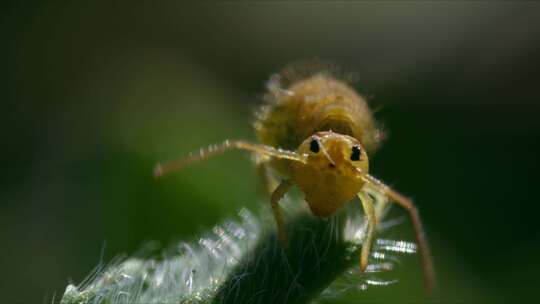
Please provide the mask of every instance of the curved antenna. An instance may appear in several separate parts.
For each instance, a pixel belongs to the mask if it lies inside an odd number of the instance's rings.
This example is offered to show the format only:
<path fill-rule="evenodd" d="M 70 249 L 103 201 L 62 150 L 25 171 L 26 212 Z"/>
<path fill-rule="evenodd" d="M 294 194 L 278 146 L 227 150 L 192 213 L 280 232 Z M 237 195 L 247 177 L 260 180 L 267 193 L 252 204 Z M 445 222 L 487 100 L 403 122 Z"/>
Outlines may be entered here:
<path fill-rule="evenodd" d="M 179 170 L 186 166 L 199 161 L 205 160 L 213 156 L 218 155 L 230 150 L 236 149 L 245 150 L 275 158 L 286 159 L 303 163 L 306 163 L 306 157 L 295 152 L 274 148 L 266 145 L 250 143 L 245 141 L 237 140 L 231 141 L 226 139 L 223 143 L 209 146 L 206 148 L 201 148 L 197 154 L 190 153 L 188 156 L 162 164 L 158 162 L 154 168 L 154 176 L 159 177 L 171 172 Z"/>

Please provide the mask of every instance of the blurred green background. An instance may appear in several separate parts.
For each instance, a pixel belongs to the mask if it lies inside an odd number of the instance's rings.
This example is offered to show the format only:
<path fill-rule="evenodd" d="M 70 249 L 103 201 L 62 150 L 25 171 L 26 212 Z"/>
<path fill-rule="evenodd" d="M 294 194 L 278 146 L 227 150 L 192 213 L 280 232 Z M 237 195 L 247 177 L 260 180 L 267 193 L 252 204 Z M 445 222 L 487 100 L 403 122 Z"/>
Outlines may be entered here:
<path fill-rule="evenodd" d="M 6 60 L 2 94 L 0 204 L 1 275 L 0 288 L 3 303 L 49 303 L 56 293 L 57 300 L 70 280 L 80 282 L 97 264 L 122 253 L 132 254 L 147 241 L 156 240 L 165 246 L 178 239 L 190 239 L 246 206 L 253 210 L 268 199 L 259 192 L 254 168 L 247 153 L 230 153 L 157 181 L 150 176 L 155 161 L 175 158 L 200 147 L 229 138 L 255 139 L 250 124 L 268 76 L 293 60 L 316 58 L 328 59 L 358 73 L 360 92 L 373 96 L 373 107 L 384 106 L 376 115 L 389 132 L 389 138 L 372 162 L 372 173 L 416 200 L 424 219 L 439 275 L 440 290 L 436 302 L 505 302 L 537 299 L 540 248 L 539 203 L 534 189 L 538 183 L 540 136 L 540 2 L 449 2 L 273 3 L 214 3 L 192 4 L 119 1 L 82 3 L 27 1 L 2 7 L 3 50 Z M 338 303 L 359 303 L 359 298 L 382 303 L 401 302 L 422 292 L 419 266 L 415 258 L 406 258 L 395 275 L 400 283 L 341 298 Z M 409 224 L 403 224 L 399 233 L 387 237 L 413 239 Z"/>

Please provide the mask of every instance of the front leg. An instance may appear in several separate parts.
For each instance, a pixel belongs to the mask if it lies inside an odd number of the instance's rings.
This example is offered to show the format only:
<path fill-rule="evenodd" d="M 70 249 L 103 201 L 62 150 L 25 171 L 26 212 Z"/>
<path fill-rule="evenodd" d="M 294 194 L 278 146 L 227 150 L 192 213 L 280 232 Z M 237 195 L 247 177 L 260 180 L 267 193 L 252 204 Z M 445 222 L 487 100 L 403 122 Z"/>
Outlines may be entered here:
<path fill-rule="evenodd" d="M 409 214 L 410 219 L 413 225 L 416 237 L 416 241 L 418 246 L 424 274 L 425 278 L 425 284 L 428 295 L 432 292 L 436 285 L 435 273 L 429 246 L 426 238 L 418 210 L 412 200 L 404 196 L 391 188 L 382 182 L 373 177 L 368 174 L 363 174 L 361 178 L 368 184 L 378 191 L 383 194 L 392 201 L 406 209 Z"/>
<path fill-rule="evenodd" d="M 274 191 L 271 196 L 271 204 L 273 216 L 276 222 L 278 238 L 284 247 L 286 247 L 288 242 L 287 238 L 287 234 L 285 228 L 279 204 L 279 202 L 290 188 L 292 186 L 292 182 L 289 180 L 283 180 Z"/>
<path fill-rule="evenodd" d="M 366 193 L 362 191 L 363 192 L 358 193 L 358 196 L 361 201 L 365 215 L 366 227 L 365 232 L 365 236 L 362 245 L 361 253 L 360 258 L 360 268 L 363 273 L 366 270 L 368 265 L 368 261 L 375 232 L 375 227 L 377 223 L 377 220 L 374 207 L 372 198 Z"/>
<path fill-rule="evenodd" d="M 270 164 L 271 158 L 265 155 L 257 154 L 255 153 L 253 157 L 255 161 L 256 165 L 257 174 L 259 175 L 260 179 L 263 189 L 266 194 L 271 194 L 275 191 L 279 184 L 278 180 L 275 176 L 271 174 L 270 169 Z"/>

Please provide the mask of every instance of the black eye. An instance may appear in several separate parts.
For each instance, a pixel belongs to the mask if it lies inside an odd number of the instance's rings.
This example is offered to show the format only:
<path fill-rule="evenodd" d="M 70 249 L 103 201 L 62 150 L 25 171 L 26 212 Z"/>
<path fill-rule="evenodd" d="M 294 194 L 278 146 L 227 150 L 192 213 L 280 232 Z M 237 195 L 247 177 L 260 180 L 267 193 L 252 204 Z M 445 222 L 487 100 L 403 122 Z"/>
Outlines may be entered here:
<path fill-rule="evenodd" d="M 320 149 L 319 145 L 319 141 L 315 138 L 311 140 L 310 145 L 310 151 L 314 153 L 318 153 Z"/>
<path fill-rule="evenodd" d="M 358 161 L 360 160 L 361 152 L 361 148 L 358 146 L 353 146 L 352 149 L 352 153 L 350 157 L 351 160 L 354 161 Z"/>

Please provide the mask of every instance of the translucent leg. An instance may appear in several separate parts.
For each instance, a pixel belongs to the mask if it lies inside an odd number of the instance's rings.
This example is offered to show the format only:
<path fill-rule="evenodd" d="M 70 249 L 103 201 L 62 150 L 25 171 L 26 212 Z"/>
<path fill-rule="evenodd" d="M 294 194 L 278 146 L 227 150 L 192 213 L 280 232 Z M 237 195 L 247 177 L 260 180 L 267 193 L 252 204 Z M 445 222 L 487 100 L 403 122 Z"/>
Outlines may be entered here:
<path fill-rule="evenodd" d="M 382 182 L 367 174 L 363 174 L 361 178 L 367 183 L 388 197 L 392 201 L 407 210 L 415 231 L 416 239 L 418 246 L 424 274 L 425 278 L 425 286 L 428 293 L 431 293 L 436 284 L 435 273 L 429 247 L 418 211 L 413 201 L 394 190 Z"/>
<path fill-rule="evenodd" d="M 362 248 L 360 258 L 360 267 L 361 271 L 365 271 L 367 269 L 369 256 L 374 236 L 375 231 L 375 227 L 377 223 L 377 220 L 372 198 L 365 192 L 361 192 L 357 195 L 360 199 L 365 213 L 366 223 L 367 224 L 365 232 L 365 236 L 362 244 Z"/>
<path fill-rule="evenodd" d="M 257 174 L 259 175 L 262 185 L 264 189 L 265 193 L 272 194 L 278 186 L 278 180 L 271 174 L 269 166 L 270 157 L 265 156 L 258 154 L 254 154 L 254 158 L 256 165 Z"/>
<path fill-rule="evenodd" d="M 276 222 L 278 238 L 285 248 L 287 245 L 287 235 L 281 212 L 280 205 L 279 207 L 279 202 L 292 185 L 292 183 L 288 180 L 283 180 L 274 191 L 271 196 L 271 205 L 274 218 Z"/>

